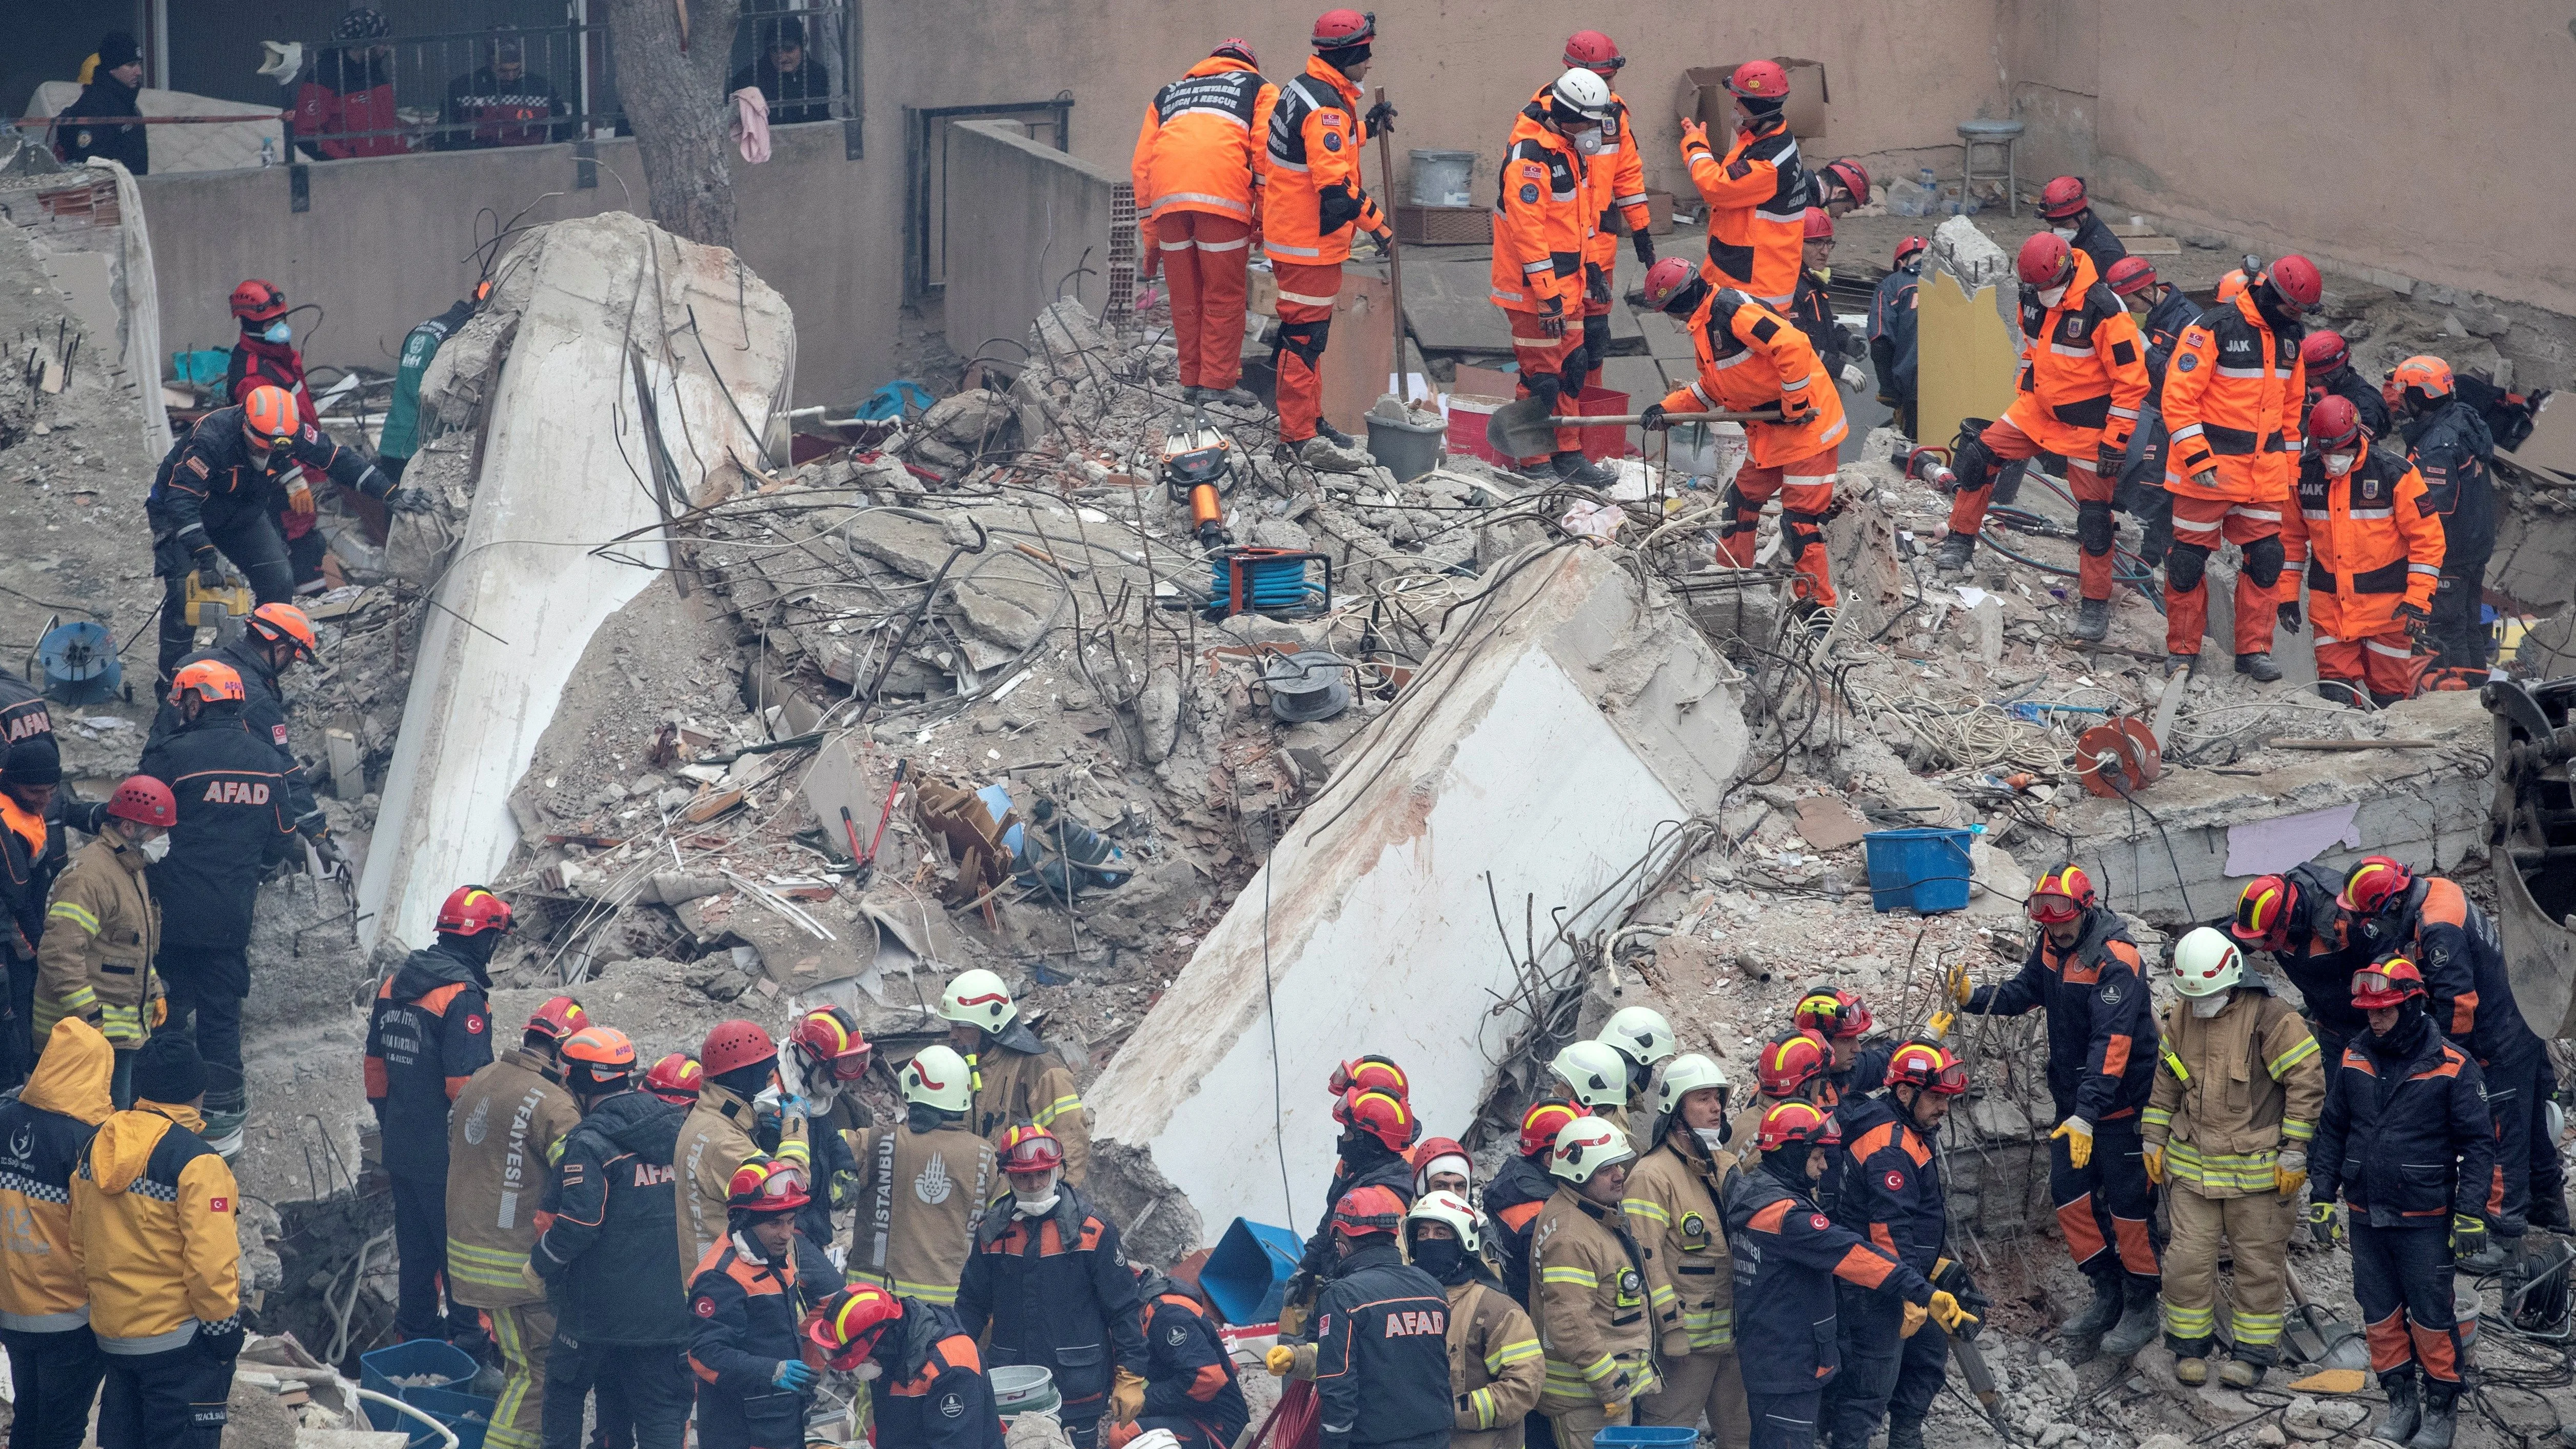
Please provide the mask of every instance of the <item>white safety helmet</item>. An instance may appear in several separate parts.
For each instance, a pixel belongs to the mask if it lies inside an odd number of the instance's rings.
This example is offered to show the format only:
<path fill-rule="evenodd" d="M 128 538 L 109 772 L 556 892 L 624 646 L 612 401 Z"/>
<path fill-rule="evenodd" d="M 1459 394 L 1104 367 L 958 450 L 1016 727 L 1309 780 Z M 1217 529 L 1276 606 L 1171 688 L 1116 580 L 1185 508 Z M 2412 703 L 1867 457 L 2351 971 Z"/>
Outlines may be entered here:
<path fill-rule="evenodd" d="M 1481 1252 L 1481 1238 L 1474 1209 L 1459 1195 L 1446 1189 L 1425 1194 L 1415 1202 L 1406 1215 L 1405 1243 L 1409 1249 L 1412 1242 L 1411 1223 L 1418 1221 L 1437 1221 L 1450 1227 L 1468 1254 Z"/>
<path fill-rule="evenodd" d="M 2202 926 L 2185 935 L 2175 949 L 2173 960 L 2176 989 L 2188 997 L 2205 997 L 2231 989 L 2241 983 L 2243 972 L 2242 953 L 2236 942 L 2215 928 Z"/>
<path fill-rule="evenodd" d="M 1721 1102 L 1726 1101 L 1731 1084 L 1720 1066 L 1706 1055 L 1692 1053 L 1676 1057 L 1665 1067 L 1659 1088 L 1658 1113 L 1667 1118 L 1676 1116 L 1683 1098 L 1692 1091 L 1714 1088 L 1721 1093 Z"/>
<path fill-rule="evenodd" d="M 1565 1083 L 1574 1101 L 1589 1108 L 1624 1106 L 1628 1093 L 1628 1072 L 1626 1059 L 1620 1051 L 1600 1041 L 1577 1041 L 1566 1046 L 1549 1065 L 1552 1072 Z"/>
<path fill-rule="evenodd" d="M 1614 1013 L 1596 1039 L 1616 1049 L 1638 1066 L 1649 1067 L 1673 1055 L 1677 1050 L 1675 1034 L 1668 1020 L 1660 1013 L 1649 1007 L 1631 1006 Z"/>
<path fill-rule="evenodd" d="M 1568 1122 L 1559 1132 L 1549 1158 L 1549 1173 L 1558 1179 L 1580 1185 L 1604 1167 L 1632 1161 L 1636 1155 L 1625 1133 L 1616 1125 L 1601 1117 L 1580 1117 Z"/>
<path fill-rule="evenodd" d="M 1573 67 L 1566 70 L 1550 88 L 1556 105 L 1596 122 L 1606 121 L 1612 115 L 1613 99 L 1609 83 L 1593 70 L 1583 67 Z"/>
<path fill-rule="evenodd" d="M 904 1066 L 899 1077 L 904 1101 L 926 1105 L 945 1113 L 961 1114 L 971 1110 L 973 1099 L 971 1076 L 964 1059 L 949 1046 L 936 1044 L 925 1047 Z"/>
<path fill-rule="evenodd" d="M 1149 1430 L 1128 1441 L 1126 1449 L 1183 1449 L 1182 1445 L 1172 1430 L 1164 1429 Z"/>
<path fill-rule="evenodd" d="M 1017 1009 L 1006 984 L 996 973 L 982 969 L 971 969 L 953 977 L 943 993 L 942 1015 L 946 1020 L 977 1026 L 991 1033 L 999 1033 L 1016 1018 Z"/>

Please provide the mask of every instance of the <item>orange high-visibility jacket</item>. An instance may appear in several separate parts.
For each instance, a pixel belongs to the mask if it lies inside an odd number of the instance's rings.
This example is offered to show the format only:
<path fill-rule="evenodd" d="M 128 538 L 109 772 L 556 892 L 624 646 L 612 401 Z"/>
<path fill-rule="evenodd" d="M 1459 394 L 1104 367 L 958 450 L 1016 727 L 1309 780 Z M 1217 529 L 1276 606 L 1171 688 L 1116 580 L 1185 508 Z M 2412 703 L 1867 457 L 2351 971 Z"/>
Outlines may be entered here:
<path fill-rule="evenodd" d="M 1360 151 L 1367 137 L 1360 115 L 1358 87 L 1319 57 L 1311 57 L 1304 74 L 1281 88 L 1268 125 L 1263 225 L 1263 250 L 1276 264 L 1332 267 L 1348 259 L 1354 227 L 1373 233 L 1386 229 L 1385 216 L 1361 186 Z"/>
<path fill-rule="evenodd" d="M 1231 56 L 1213 56 L 1192 67 L 1183 78 L 1160 89 L 1147 105 L 1132 162 L 1142 246 L 1154 246 L 1153 218 L 1170 211 L 1198 211 L 1252 222 L 1262 183 L 1269 118 L 1280 91 L 1248 63 Z"/>
<path fill-rule="evenodd" d="M 2257 504 L 2287 502 L 2297 469 L 2305 378 L 2298 337 L 2278 335 L 2261 317 L 2250 291 L 2205 311 L 2181 333 L 2166 372 L 2162 414 L 2169 430 L 2167 490 L 2183 496 Z M 2214 488 L 2193 482 L 2195 472 L 2216 469 Z"/>
<path fill-rule="evenodd" d="M 1632 231 L 1646 231 L 1651 220 L 1642 161 L 1625 101 L 1613 94 L 1611 114 L 1602 127 L 1603 148 L 1592 156 L 1581 158 L 1590 214 L 1586 219 L 1591 231 L 1584 258 L 1608 274 L 1614 266 L 1619 243 L 1613 214 L 1622 215 Z M 1532 106 L 1543 107 L 1552 94 L 1552 87 L 1543 87 L 1533 97 Z"/>
<path fill-rule="evenodd" d="M 1756 467 L 1778 467 L 1835 448 L 1849 432 L 1833 377 L 1824 369 L 1806 336 L 1780 315 L 1732 287 L 1713 289 L 1688 324 L 1700 363 L 1696 381 L 1662 399 L 1665 411 L 1675 413 L 1710 410 L 1747 411 L 1778 404 L 1788 413 L 1812 405 L 1814 415 L 1799 423 L 1747 422 L 1749 461 Z"/>
<path fill-rule="evenodd" d="M 1785 120 L 1777 115 L 1759 119 L 1738 133 L 1722 159 L 1715 156 L 1706 140 L 1685 138 L 1683 152 L 1695 188 L 1710 207 L 1708 257 L 1702 273 L 1714 286 L 1738 288 L 1773 310 L 1786 308 L 1793 299 L 1802 255 L 1805 212 L 1816 191 Z"/>
<path fill-rule="evenodd" d="M 2401 449 L 2373 444 L 2340 479 L 2327 475 L 2318 456 L 2302 458 L 2292 507 L 2284 510 L 2282 541 L 2288 566 L 2307 565 L 2311 607 L 2319 627 L 2341 638 L 2360 639 L 2396 631 L 2395 607 L 2403 601 L 2429 611 L 2447 545 L 2441 519 L 2423 508 L 2425 484 Z M 2327 599 L 2333 600 L 2333 620 L 2328 620 Z"/>
<path fill-rule="evenodd" d="M 2089 255 L 2075 251 L 2075 270 L 2057 307 L 2043 306 L 2037 289 L 2024 284 L 2020 292 L 2023 364 L 2016 397 L 2004 418 L 2048 451 L 2066 456 L 2085 455 L 2087 463 L 2099 443 L 2125 449 L 2135 428 L 2149 384 L 2139 330 L 2118 297 L 2100 282 Z"/>
<path fill-rule="evenodd" d="M 1516 118 L 1501 164 L 1492 224 L 1491 300 L 1507 311 L 1580 317 L 1585 286 L 1582 264 L 1596 208 L 1588 198 L 1584 161 L 1567 138 L 1547 126 L 1544 99 L 1531 102 Z"/>

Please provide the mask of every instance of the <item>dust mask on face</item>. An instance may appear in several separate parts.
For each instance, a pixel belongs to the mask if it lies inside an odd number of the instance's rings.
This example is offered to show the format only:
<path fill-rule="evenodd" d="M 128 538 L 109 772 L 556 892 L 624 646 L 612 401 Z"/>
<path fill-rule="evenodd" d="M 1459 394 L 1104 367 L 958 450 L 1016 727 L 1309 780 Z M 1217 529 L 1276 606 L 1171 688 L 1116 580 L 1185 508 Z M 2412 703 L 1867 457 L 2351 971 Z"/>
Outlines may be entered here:
<path fill-rule="evenodd" d="M 290 325 L 281 318 L 269 325 L 261 334 L 264 340 L 274 343 L 282 344 L 291 340 L 293 334 Z"/>
<path fill-rule="evenodd" d="M 2357 461 L 2357 454 L 2323 454 L 2322 462 L 2324 470 L 2329 476 L 2340 477 L 2348 473 Z"/>
<path fill-rule="evenodd" d="M 1812 273 L 1819 283 L 1831 281 L 1832 269 L 1829 264 L 1812 269 Z"/>
<path fill-rule="evenodd" d="M 1030 1193 L 1015 1183 L 1012 1190 L 1017 1215 L 1033 1218 L 1043 1217 L 1054 1209 L 1061 1197 L 1059 1186 L 1062 1173 L 1058 1170 L 1049 1172 L 1042 1196 Z"/>
<path fill-rule="evenodd" d="M 1731 1136 L 1731 1132 L 1728 1126 L 1722 1122 L 1718 1128 L 1696 1128 L 1692 1130 L 1704 1149 L 1713 1154 L 1724 1146 Z"/>
<path fill-rule="evenodd" d="M 2220 991 L 2203 996 L 2188 998 L 2192 1015 L 2203 1020 L 2213 1018 L 2225 1008 L 2230 998 L 2230 992 Z"/>
<path fill-rule="evenodd" d="M 2052 228 L 2052 233 L 2059 238 L 2072 241 L 2078 233 L 2078 229 L 2071 226 L 2060 226 Z"/>
<path fill-rule="evenodd" d="M 1575 132 L 1570 138 L 1578 154 L 1589 157 L 1601 154 L 1605 148 L 1603 132 L 1598 126 Z"/>
<path fill-rule="evenodd" d="M 2069 289 L 2065 284 L 2041 290 L 2036 294 L 2044 307 L 2055 307 L 2063 300 Z"/>
<path fill-rule="evenodd" d="M 138 848 L 147 863 L 158 863 L 167 857 L 171 848 L 171 836 L 165 832 L 142 841 Z"/>

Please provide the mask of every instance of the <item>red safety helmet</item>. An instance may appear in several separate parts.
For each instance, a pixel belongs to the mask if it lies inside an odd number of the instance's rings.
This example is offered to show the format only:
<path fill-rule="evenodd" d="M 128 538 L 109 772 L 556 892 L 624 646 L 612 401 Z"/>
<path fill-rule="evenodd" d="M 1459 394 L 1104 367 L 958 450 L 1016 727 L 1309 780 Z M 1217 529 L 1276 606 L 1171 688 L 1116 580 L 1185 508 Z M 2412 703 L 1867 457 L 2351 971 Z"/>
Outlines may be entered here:
<path fill-rule="evenodd" d="M 683 1053 L 673 1052 L 659 1059 L 647 1073 L 643 1082 L 643 1089 L 664 1101 L 674 1105 L 687 1106 L 698 1100 L 703 1086 L 703 1072 L 697 1060 Z"/>
<path fill-rule="evenodd" d="M 609 1079 L 623 1076 L 632 1071 L 636 1056 L 632 1041 L 623 1033 L 613 1028 L 598 1026 L 588 1026 L 576 1032 L 564 1042 L 560 1053 L 568 1064 L 581 1064 L 594 1079 Z"/>
<path fill-rule="evenodd" d="M 2154 265 L 2143 257 L 2125 256 L 2111 264 L 2104 280 L 2114 293 L 2124 297 L 2133 295 L 2149 286 L 2155 285 L 2159 280 Z"/>
<path fill-rule="evenodd" d="M 796 1163 L 756 1156 L 743 1162 L 733 1173 L 727 1192 L 727 1209 L 766 1216 L 797 1211 L 810 1203 L 804 1167 Z"/>
<path fill-rule="evenodd" d="M 1857 205 L 1866 205 L 1872 200 L 1872 180 L 1866 167 L 1856 159 L 1845 157 L 1829 162 L 1822 168 L 1821 175 L 1834 181 L 1845 189 Z"/>
<path fill-rule="evenodd" d="M 1967 1069 L 1947 1048 L 1934 1043 L 1912 1042 L 1899 1047 L 1891 1057 L 1884 1081 L 1886 1087 L 1908 1084 L 1944 1097 L 1963 1094 L 1968 1084 Z"/>
<path fill-rule="evenodd" d="M 2430 398 L 2448 397 L 2455 388 L 2454 376 L 2448 364 L 2440 358 L 2427 355 L 2418 355 L 2404 359 L 2393 372 L 2391 382 L 2400 394 L 2408 390 L 2420 391 Z"/>
<path fill-rule="evenodd" d="M 1552 1097 L 1534 1102 L 1522 1115 L 1518 1139 L 1518 1149 L 1521 1156 L 1531 1158 L 1545 1157 L 1552 1149 L 1558 1132 L 1569 1122 L 1579 1117 L 1591 1115 L 1587 1107 Z"/>
<path fill-rule="evenodd" d="M 2072 175 L 2053 178 L 2043 189 L 2038 209 L 2042 217 L 2051 220 L 2062 220 L 2076 215 L 2089 207 L 2089 197 L 2084 179 Z"/>
<path fill-rule="evenodd" d="M 1025 1174 L 1061 1170 L 1066 1162 L 1060 1141 L 1048 1129 L 1032 1126 L 1019 1126 L 1008 1129 L 999 1145 L 999 1169 L 1006 1174 Z"/>
<path fill-rule="evenodd" d="M 1908 236 L 1897 242 L 1893 255 L 1892 265 L 1901 268 L 1912 258 L 1928 251 L 1928 240 L 1920 236 Z"/>
<path fill-rule="evenodd" d="M 578 1000 L 568 995 L 557 995 L 543 1002 L 527 1021 L 522 1035 L 538 1035 L 559 1044 L 591 1025 L 585 1009 Z"/>
<path fill-rule="evenodd" d="M 435 929 L 441 935 L 473 936 L 489 931 L 509 932 L 512 928 L 513 913 L 509 905 L 483 885 L 469 885 L 456 888 L 445 900 L 436 918 Z"/>
<path fill-rule="evenodd" d="M 297 646 L 297 655 L 306 658 L 315 657 L 318 651 L 318 638 L 307 615 L 299 608 L 289 603 L 273 602 L 257 606 L 245 624 L 245 629 L 270 644 L 289 639 Z"/>
<path fill-rule="evenodd" d="M 1391 1188 L 1373 1184 L 1357 1188 L 1345 1194 L 1335 1205 L 1330 1220 L 1331 1229 L 1345 1236 L 1357 1237 L 1375 1233 L 1393 1234 L 1398 1230 L 1406 1210 L 1405 1201 Z"/>
<path fill-rule="evenodd" d="M 301 417 L 294 396 L 284 388 L 263 384 L 252 389 L 241 404 L 245 434 L 255 448 L 264 452 L 284 443 L 298 431 Z"/>
<path fill-rule="evenodd" d="M 1811 1032 L 1797 1031 L 1779 1037 L 1762 1048 L 1757 1063 L 1757 1079 L 1760 1092 L 1767 1097 L 1788 1098 L 1830 1069 L 1830 1050 L 1824 1040 Z"/>
<path fill-rule="evenodd" d="M 1408 1162 L 1416 1171 L 1417 1191 L 1423 1190 L 1420 1181 L 1422 1174 L 1434 1163 L 1450 1156 L 1468 1161 L 1472 1177 L 1472 1161 L 1463 1145 L 1448 1137 L 1422 1139 L 1405 1154 Z"/>
<path fill-rule="evenodd" d="M 1377 1055 L 1365 1055 L 1337 1065 L 1328 1078 L 1328 1088 L 1339 1104 L 1355 1090 L 1383 1090 L 1401 1099 L 1409 1099 L 1409 1082 L 1403 1070 L 1389 1058 Z M 1337 1104 L 1336 1121 L 1342 1121 Z"/>
<path fill-rule="evenodd" d="M 1730 92 L 1740 98 L 1777 101 L 1785 98 L 1789 88 L 1787 73 L 1782 66 L 1772 60 L 1754 60 L 1740 64 L 1724 84 Z"/>
<path fill-rule="evenodd" d="M 1354 1089 L 1343 1100 L 1335 1115 L 1338 1122 L 1374 1137 L 1389 1149 L 1400 1153 L 1413 1143 L 1419 1132 L 1419 1124 L 1406 1101 L 1384 1090 L 1372 1089 Z"/>
<path fill-rule="evenodd" d="M 844 1007 L 829 1005 L 811 1010 L 798 1020 L 791 1033 L 790 1043 L 818 1069 L 827 1069 L 835 1080 L 843 1082 L 857 1081 L 865 1076 L 872 1059 L 873 1048 L 861 1032 L 854 1016 Z"/>
<path fill-rule="evenodd" d="M 777 1051 L 773 1040 L 763 1028 L 749 1020 L 733 1019 L 718 1023 L 705 1038 L 698 1056 L 703 1071 L 708 1076 L 719 1077 L 736 1070 L 776 1060 Z"/>
<path fill-rule="evenodd" d="M 1211 57 L 1230 57 L 1239 59 L 1258 68 L 1259 62 L 1250 41 L 1236 37 L 1228 37 L 1212 50 Z"/>
<path fill-rule="evenodd" d="M 1762 1116 L 1757 1133 L 1757 1148 L 1765 1154 L 1789 1147 L 1831 1147 L 1839 1145 L 1842 1139 L 1835 1119 L 1822 1109 L 1806 1102 L 1790 1101 L 1774 1105 Z"/>
<path fill-rule="evenodd" d="M 2067 922 L 2096 907 L 2099 897 L 2087 874 L 2078 866 L 2068 863 L 2045 874 L 2033 888 L 2026 907 L 2028 918 L 2044 924 Z"/>
<path fill-rule="evenodd" d="M 2413 883 L 2411 872 L 2405 865 L 2387 856 L 2370 856 L 2358 863 L 2349 874 L 2336 903 L 2341 909 L 2363 916 L 2377 915 L 2391 902 L 2404 896 Z"/>
<path fill-rule="evenodd" d="M 1613 40 L 1605 34 L 1592 30 L 1574 32 L 1567 40 L 1562 57 L 1565 66 L 1589 68 L 1606 76 L 1627 64 Z"/>
<path fill-rule="evenodd" d="M 2065 284 L 2070 280 L 2074 270 L 2072 249 L 2067 241 L 2050 231 L 2032 235 L 2020 248 L 2016 262 L 2016 273 L 2022 283 L 2035 289 L 2045 289 Z"/>
<path fill-rule="evenodd" d="M 2264 875 L 2256 878 L 2243 887 L 2229 931 L 2240 942 L 2277 952 L 2287 946 L 2289 921 L 2298 903 L 2298 886 L 2283 875 Z"/>
<path fill-rule="evenodd" d="M 254 278 L 240 282 L 230 295 L 230 311 L 235 317 L 251 321 L 268 322 L 282 315 L 288 309 L 283 291 L 269 281 Z"/>
<path fill-rule="evenodd" d="M 2322 300 L 2322 276 L 2314 263 L 2303 255 L 2291 254 L 2281 258 L 2265 273 L 2275 292 L 2290 305 L 2301 312 L 2315 312 Z"/>
<path fill-rule="evenodd" d="M 1367 13 L 1345 8 L 1338 8 L 1325 12 L 1317 18 L 1312 31 L 1311 46 L 1318 51 L 1373 44 L 1375 36 L 1373 11 Z"/>
<path fill-rule="evenodd" d="M 1859 996 L 1846 990 L 1819 987 L 1811 989 L 1798 1003 L 1793 1012 L 1794 1024 L 1800 1029 L 1828 1039 L 1856 1038 L 1868 1032 L 1873 1024 L 1873 1017 Z"/>
<path fill-rule="evenodd" d="M 224 700 L 241 701 L 246 699 L 246 691 L 238 672 L 229 665 L 209 660 L 183 666 L 174 676 L 167 702 L 175 706 L 182 704 L 185 697 L 192 693 L 208 703 Z"/>
<path fill-rule="evenodd" d="M 2353 1006 L 2364 1011 L 2396 1007 L 2409 997 L 2430 997 L 2420 970 L 2411 960 L 2401 956 L 2393 956 L 2362 968 L 2350 980 L 2350 999 Z"/>
<path fill-rule="evenodd" d="M 2301 342 L 2301 357 L 2311 381 L 2344 367 L 2349 362 L 2349 349 L 2345 337 L 2331 328 L 2307 331 Z"/>
<path fill-rule="evenodd" d="M 123 781 L 116 789 L 106 807 L 109 816 L 150 826 L 173 827 L 176 822 L 175 796 L 168 785 L 154 777 L 138 774 Z"/>
<path fill-rule="evenodd" d="M 1830 213 L 1821 207 L 1811 206 L 1804 211 L 1802 237 L 1803 241 L 1832 240 L 1835 235 L 1834 221 Z"/>
<path fill-rule="evenodd" d="M 1659 310 L 1697 274 L 1695 264 L 1679 256 L 1666 256 L 1658 259 L 1648 270 L 1642 286 L 1642 297 L 1647 306 Z"/>
<path fill-rule="evenodd" d="M 2350 400 L 2339 394 L 2321 399 L 2312 410 L 2307 426 L 2307 443 L 2312 451 L 2323 453 L 2340 451 L 2356 446 L 2361 438 L 2362 426 L 2358 410 Z"/>
<path fill-rule="evenodd" d="M 862 1283 L 835 1290 L 822 1301 L 805 1327 L 806 1338 L 824 1353 L 831 1368 L 846 1372 L 854 1369 L 872 1354 L 888 1328 L 903 1320 L 902 1304 L 888 1290 L 871 1283 Z"/>

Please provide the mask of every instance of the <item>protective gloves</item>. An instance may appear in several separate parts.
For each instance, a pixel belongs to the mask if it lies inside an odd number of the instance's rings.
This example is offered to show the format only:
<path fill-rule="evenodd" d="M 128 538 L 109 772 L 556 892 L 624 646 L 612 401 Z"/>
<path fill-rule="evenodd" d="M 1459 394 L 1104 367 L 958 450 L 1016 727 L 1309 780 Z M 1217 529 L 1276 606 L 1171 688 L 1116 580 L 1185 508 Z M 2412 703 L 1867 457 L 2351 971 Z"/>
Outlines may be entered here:
<path fill-rule="evenodd" d="M 1121 1367 L 1117 1372 L 1110 1394 L 1109 1414 L 1113 1423 L 1122 1425 L 1132 1423 L 1141 1415 L 1147 1384 L 1145 1379 Z"/>
<path fill-rule="evenodd" d="M 804 1393 L 814 1385 L 817 1376 L 813 1368 L 798 1360 L 786 1360 L 779 1362 L 772 1376 L 772 1383 L 793 1393 Z"/>
<path fill-rule="evenodd" d="M 2308 1179 L 2307 1160 L 2304 1151 L 2282 1151 L 2276 1160 L 2275 1173 L 2276 1189 L 2281 1196 L 2290 1197 L 2303 1190 Z"/>
<path fill-rule="evenodd" d="M 2078 1170 L 2086 1169 L 2091 1158 L 2094 1136 L 2090 1122 L 2082 1118 L 2070 1116 L 2049 1135 L 2054 1139 L 2062 1138 L 2067 1141 L 2071 1166 Z"/>

